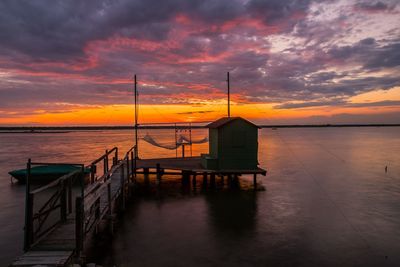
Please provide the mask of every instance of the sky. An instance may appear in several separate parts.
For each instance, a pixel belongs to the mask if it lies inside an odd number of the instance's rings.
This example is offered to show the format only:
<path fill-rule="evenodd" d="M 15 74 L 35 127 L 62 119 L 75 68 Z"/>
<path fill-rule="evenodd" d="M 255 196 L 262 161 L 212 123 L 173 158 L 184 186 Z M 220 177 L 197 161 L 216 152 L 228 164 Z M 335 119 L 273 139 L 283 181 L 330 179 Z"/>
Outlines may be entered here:
<path fill-rule="evenodd" d="M 227 97 L 226 72 L 231 72 L 231 115 L 244 117 L 259 124 L 400 123 L 400 0 L 374 1 L 344 0 L 166 0 L 72 1 L 42 0 L 28 1 L 0 0 L 0 126 L 71 125 L 131 125 L 134 117 L 133 96 L 133 75 L 137 75 L 140 104 L 139 123 L 212 121 L 227 114 Z"/>

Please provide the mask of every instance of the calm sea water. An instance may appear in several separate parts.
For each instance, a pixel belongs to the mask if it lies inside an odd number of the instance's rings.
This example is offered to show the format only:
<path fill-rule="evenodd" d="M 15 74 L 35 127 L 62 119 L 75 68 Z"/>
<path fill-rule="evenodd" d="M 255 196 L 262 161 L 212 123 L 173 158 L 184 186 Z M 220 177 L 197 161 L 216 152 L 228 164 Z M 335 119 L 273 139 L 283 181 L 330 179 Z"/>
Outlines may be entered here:
<path fill-rule="evenodd" d="M 188 194 L 182 197 L 134 199 L 123 217 L 119 220 L 116 233 L 111 243 L 99 245 L 95 261 L 105 266 L 327 266 L 400 266 L 400 152 L 400 127 L 387 128 L 341 128 L 260 130 L 259 145 L 259 159 L 261 166 L 270 172 L 259 180 L 267 190 L 258 192 L 225 192 Z M 76 132 L 59 134 L 0 134 L 0 266 L 7 266 L 23 249 L 24 185 L 10 184 L 9 170 L 24 167 L 28 156 L 37 161 L 88 163 L 113 146 L 119 146 L 121 153 L 133 145 L 133 135 L 131 131 L 98 131 Z M 162 157 L 175 156 L 175 152 L 140 143 L 142 157 Z M 152 130 L 148 132 L 162 141 L 174 141 L 174 130 Z M 206 152 L 208 148 L 206 144 L 193 146 L 193 155 Z M 208 133 L 204 130 L 195 130 L 193 138 L 201 138 Z M 383 169 L 388 165 L 388 173 Z M 142 137 L 147 131 L 141 131 Z"/>

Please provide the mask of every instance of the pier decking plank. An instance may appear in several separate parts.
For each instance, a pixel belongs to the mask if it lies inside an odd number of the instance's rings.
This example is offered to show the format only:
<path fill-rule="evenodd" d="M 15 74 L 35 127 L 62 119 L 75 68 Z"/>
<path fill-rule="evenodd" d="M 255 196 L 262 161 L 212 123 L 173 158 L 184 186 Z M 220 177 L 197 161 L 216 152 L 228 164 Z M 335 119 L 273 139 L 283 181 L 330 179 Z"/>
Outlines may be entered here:
<path fill-rule="evenodd" d="M 187 171 L 200 173 L 204 173 L 204 172 L 208 173 L 225 174 L 223 173 L 230 174 L 255 174 L 253 173 L 265 175 L 266 171 L 260 168 L 253 169 L 239 170 L 214 170 L 206 169 L 202 166 L 201 161 L 201 157 L 186 157 L 184 158 L 163 158 L 141 159 L 137 160 L 137 165 L 136 165 L 138 169 L 147 168 L 155 168 L 156 164 L 160 164 L 160 167 L 164 169 Z"/>
<path fill-rule="evenodd" d="M 64 266 L 71 261 L 73 255 L 73 251 L 31 251 L 26 253 L 13 262 L 12 266 L 19 267 L 26 267 L 38 265 L 43 266 L 56 267 L 60 266 Z"/>

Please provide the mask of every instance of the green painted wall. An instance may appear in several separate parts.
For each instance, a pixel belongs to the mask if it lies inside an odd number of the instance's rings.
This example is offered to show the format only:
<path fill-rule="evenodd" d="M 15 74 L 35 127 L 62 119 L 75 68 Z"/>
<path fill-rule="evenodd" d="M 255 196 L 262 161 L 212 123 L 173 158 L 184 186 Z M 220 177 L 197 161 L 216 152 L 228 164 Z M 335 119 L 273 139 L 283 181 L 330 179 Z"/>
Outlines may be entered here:
<path fill-rule="evenodd" d="M 258 162 L 258 128 L 251 125 L 242 120 L 237 119 L 224 126 L 214 130 L 218 131 L 218 139 L 217 143 L 218 149 L 217 155 L 218 159 L 218 169 L 253 169 L 257 168 Z M 210 140 L 215 137 L 210 135 Z"/>
<path fill-rule="evenodd" d="M 211 129 L 210 127 L 209 132 L 209 152 L 210 157 L 214 158 L 218 158 L 218 129 Z"/>

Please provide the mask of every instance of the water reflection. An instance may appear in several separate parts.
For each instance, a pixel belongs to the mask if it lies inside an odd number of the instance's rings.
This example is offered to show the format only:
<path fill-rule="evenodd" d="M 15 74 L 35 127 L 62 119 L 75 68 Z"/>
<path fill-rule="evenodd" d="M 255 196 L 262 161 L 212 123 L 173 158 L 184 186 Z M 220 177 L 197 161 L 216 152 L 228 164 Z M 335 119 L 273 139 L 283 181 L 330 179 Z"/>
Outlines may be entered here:
<path fill-rule="evenodd" d="M 205 195 L 208 211 L 208 216 L 210 224 L 216 236 L 221 235 L 231 237 L 242 237 L 250 235 L 253 233 L 256 225 L 257 207 L 257 192 L 226 191 L 226 192 L 209 193 Z"/>

